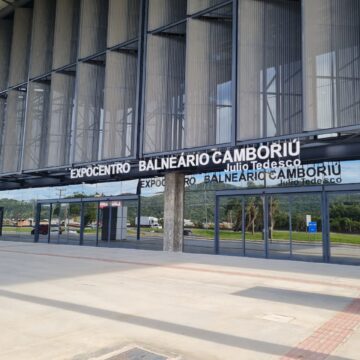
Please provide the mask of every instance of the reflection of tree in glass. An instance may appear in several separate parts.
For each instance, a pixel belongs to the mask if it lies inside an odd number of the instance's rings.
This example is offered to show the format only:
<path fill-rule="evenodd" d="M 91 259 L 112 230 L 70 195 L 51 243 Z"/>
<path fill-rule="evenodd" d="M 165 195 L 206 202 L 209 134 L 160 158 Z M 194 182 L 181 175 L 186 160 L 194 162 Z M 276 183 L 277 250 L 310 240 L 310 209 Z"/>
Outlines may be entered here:
<path fill-rule="evenodd" d="M 261 217 L 262 201 L 260 197 L 247 197 L 246 199 L 246 203 L 245 207 L 247 223 L 246 221 L 246 231 L 250 231 L 248 230 L 251 229 L 251 233 L 254 234 L 256 229 L 257 230 L 261 228 Z"/>
<path fill-rule="evenodd" d="M 235 198 L 231 198 L 224 207 L 226 218 L 227 216 L 227 222 L 232 223 L 233 223 L 233 230 L 236 231 L 241 231 L 242 229 L 242 200 L 240 199 Z"/>

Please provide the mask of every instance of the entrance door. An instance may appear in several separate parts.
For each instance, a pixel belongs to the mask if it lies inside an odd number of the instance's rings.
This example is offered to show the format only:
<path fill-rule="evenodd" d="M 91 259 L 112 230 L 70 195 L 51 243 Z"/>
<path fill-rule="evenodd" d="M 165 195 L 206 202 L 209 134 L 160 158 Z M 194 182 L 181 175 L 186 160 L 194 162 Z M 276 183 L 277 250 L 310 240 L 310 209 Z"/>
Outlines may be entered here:
<path fill-rule="evenodd" d="M 245 252 L 244 252 L 246 256 L 259 257 L 265 257 L 265 237 L 264 216 L 265 196 L 257 196 L 245 196 L 244 199 L 245 223 Z"/>
<path fill-rule="evenodd" d="M 245 221 L 244 198 L 243 196 L 235 196 L 233 197 L 220 197 L 219 202 L 219 253 L 225 255 L 245 255 Z"/>
<path fill-rule="evenodd" d="M 268 243 L 269 257 L 277 259 L 289 259 L 292 255 L 292 226 L 290 200 L 290 195 L 284 195 L 270 194 L 267 201 L 268 209 L 268 224 L 269 228 L 268 233 Z"/>
<path fill-rule="evenodd" d="M 264 210 L 266 197 L 254 195 L 255 196 L 232 196 L 220 198 L 219 203 L 219 244 L 218 249 L 220 254 L 233 255 L 241 255 L 259 257 L 265 257 L 266 250 L 265 243 Z"/>
<path fill-rule="evenodd" d="M 276 194 L 266 193 L 268 194 L 238 195 L 219 196 L 218 205 L 217 226 L 218 240 L 217 253 L 231 255 L 242 255 L 254 257 L 262 257 L 319 261 L 323 261 L 322 206 L 321 193 L 302 193 Z"/>
<path fill-rule="evenodd" d="M 47 243 L 49 240 L 51 232 L 51 226 L 50 228 L 51 218 L 51 204 L 41 204 L 40 209 L 40 213 L 38 231 L 39 231 L 38 238 L 38 242 Z M 32 234 L 35 235 L 35 226 L 33 230 L 32 229 Z"/>
<path fill-rule="evenodd" d="M 81 212 L 81 203 L 58 203 L 52 205 L 52 212 L 50 228 L 50 243 L 69 244 L 76 245 L 80 244 L 80 234 Z"/>
<path fill-rule="evenodd" d="M 321 193 L 304 193 L 302 194 L 294 194 L 290 195 L 291 207 L 291 219 L 292 257 L 300 260 L 323 261 L 323 243 L 322 222 L 323 214 L 321 202 Z"/>

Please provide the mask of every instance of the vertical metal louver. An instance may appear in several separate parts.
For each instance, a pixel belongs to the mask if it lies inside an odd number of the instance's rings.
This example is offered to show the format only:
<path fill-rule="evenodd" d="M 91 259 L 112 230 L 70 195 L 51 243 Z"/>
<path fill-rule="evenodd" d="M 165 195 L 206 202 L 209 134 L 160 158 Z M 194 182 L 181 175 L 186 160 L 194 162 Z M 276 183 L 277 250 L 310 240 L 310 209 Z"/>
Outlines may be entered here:
<path fill-rule="evenodd" d="M 16 8 L 14 15 L 13 34 L 12 39 L 10 63 L 9 74 L 9 86 L 16 85 L 27 81 L 28 75 L 28 66 L 30 50 L 31 31 L 32 15 L 32 9 L 26 8 Z"/>
<path fill-rule="evenodd" d="M 0 19 L 0 50 L 1 48 L 0 55 L 0 90 L 3 90 L 7 88 L 7 84 L 9 71 L 10 55 L 12 31 L 13 24 L 11 20 L 6 20 Z"/>
<path fill-rule="evenodd" d="M 182 148 L 184 120 L 185 65 L 185 49 L 186 45 L 185 32 L 185 23 L 163 34 L 152 35 L 148 35 L 147 52 L 146 78 L 144 128 L 144 152 L 148 153 L 179 149 Z"/>
<path fill-rule="evenodd" d="M 174 22 L 186 18 L 186 8 L 187 0 L 149 0 L 148 30 L 153 30 L 159 27 L 170 24 Z"/>
<path fill-rule="evenodd" d="M 76 62 L 77 58 L 79 31 L 80 4 L 80 0 L 62 0 L 56 2 L 56 15 L 54 37 L 53 64 L 53 70 L 70 64 Z"/>
<path fill-rule="evenodd" d="M 8 173 L 20 171 L 20 165 L 22 150 L 25 111 L 26 97 L 26 92 L 18 90 L 13 90 L 8 92 L 6 102 L 6 110 L 5 121 L 3 129 L 4 133 L 1 153 L 2 163 L 2 173 Z"/>
<path fill-rule="evenodd" d="M 104 99 L 104 114 L 102 130 L 101 149 L 101 158 L 105 159 L 121 157 L 127 157 L 133 155 L 135 150 L 136 111 L 137 87 L 138 41 L 135 40 L 139 34 L 140 1 L 136 0 L 110 0 L 109 5 L 108 34 L 107 43 L 109 48 L 134 39 L 134 42 L 107 52 L 106 57 L 106 61 Z"/>
<path fill-rule="evenodd" d="M 329 128 L 360 124 L 360 2 L 356 0 L 302 0 L 303 9 L 304 41 L 303 45 L 304 57 L 304 82 L 305 130 L 315 130 L 321 128 Z"/>
<path fill-rule="evenodd" d="M 75 148 L 74 157 L 74 162 L 90 162 L 98 159 L 99 143 L 100 130 L 104 115 L 103 104 L 105 70 L 105 66 L 100 64 L 101 60 L 97 62 L 87 63 L 80 63 L 78 66 L 77 77 L 78 85 L 77 98 L 76 125 L 74 137 Z"/>
<path fill-rule="evenodd" d="M 24 147 L 23 164 L 23 169 L 27 170 L 40 168 L 43 166 L 46 146 L 46 133 L 48 124 L 50 89 L 50 80 L 45 80 L 45 79 L 40 82 L 30 82 L 28 86 L 27 115 Z"/>
<path fill-rule="evenodd" d="M 186 148 L 220 144 L 230 142 L 232 111 L 232 17 L 231 6 L 218 10 L 214 13 L 207 14 L 198 19 L 192 19 L 188 21 L 187 34 L 186 63 L 186 102 L 185 143 Z"/>
<path fill-rule="evenodd" d="M 140 8 L 140 0 L 109 0 L 109 16 L 108 21 L 107 44 L 108 48 L 124 42 L 130 40 L 134 39 L 138 37 L 139 30 Z"/>
<path fill-rule="evenodd" d="M 28 85 L 28 90 L 27 109 L 25 125 L 25 134 L 23 154 L 23 170 L 29 170 L 43 168 L 45 160 L 47 133 L 49 115 L 50 89 L 50 76 L 35 81 L 31 81 Z M 53 39 L 54 33 L 55 11 L 56 0 L 35 0 L 34 3 L 31 48 L 30 55 L 30 78 L 43 75 L 51 70 L 52 66 Z"/>
<path fill-rule="evenodd" d="M 130 156 L 134 154 L 135 132 L 136 105 L 137 71 L 137 53 L 136 48 L 133 51 L 124 49 L 120 52 L 114 51 L 107 53 L 106 68 L 105 93 L 104 114 L 103 147 L 102 159 Z"/>
<path fill-rule="evenodd" d="M 25 110 L 26 100 L 26 88 L 22 87 L 18 89 L 7 92 L 6 107 L 6 111 L 4 119 L 2 148 L 0 154 L 2 161 L 2 167 L 1 171 L 4 173 L 20 171 L 24 129 Z M 30 49 L 31 28 L 32 16 L 32 9 L 24 8 L 16 8 L 14 15 L 13 28 L 9 69 L 8 85 L 13 86 L 27 81 L 28 77 L 28 65 Z"/>
<path fill-rule="evenodd" d="M 52 66 L 53 43 L 54 35 L 54 28 L 56 0 L 35 0 L 34 2 L 31 46 L 29 78 L 31 78 L 42 75 L 50 71 Z"/>
<path fill-rule="evenodd" d="M 98 53 L 106 49 L 107 21 L 108 23 L 108 0 L 94 0 L 90 1 L 86 0 L 82 0 L 81 4 L 80 27 L 80 38 L 79 57 L 82 58 Z"/>
<path fill-rule="evenodd" d="M 74 104 L 75 90 L 76 67 L 72 66 L 63 70 L 63 71 L 52 74 L 51 79 L 50 106 L 46 137 L 44 154 L 44 167 L 50 167 L 61 166 L 69 164 L 70 160 L 72 129 L 74 118 L 75 108 Z M 79 34 L 80 4 L 80 0 L 62 0 L 56 2 L 56 11 L 54 36 L 53 69 L 64 67 L 77 61 Z"/>
<path fill-rule="evenodd" d="M 69 72 L 57 73 L 52 74 L 51 83 L 51 92 L 50 96 L 51 100 L 50 105 L 50 115 L 47 131 L 47 148 L 45 154 L 45 162 L 44 166 L 51 167 L 69 164 L 70 159 L 71 137 L 71 129 L 74 110 L 75 75 L 76 74 L 70 71 L 69 70 Z"/>
<path fill-rule="evenodd" d="M 220 4 L 227 0 L 188 0 L 187 5 L 187 13 L 189 14 L 193 14 L 197 12 L 201 11 L 213 6 Z"/>
<path fill-rule="evenodd" d="M 302 128 L 302 75 L 301 52 L 301 10 L 300 3 L 280 0 L 261 1 L 241 0 L 239 4 L 238 60 L 238 129 L 237 136 L 238 140 L 252 139 L 301 132 Z"/>

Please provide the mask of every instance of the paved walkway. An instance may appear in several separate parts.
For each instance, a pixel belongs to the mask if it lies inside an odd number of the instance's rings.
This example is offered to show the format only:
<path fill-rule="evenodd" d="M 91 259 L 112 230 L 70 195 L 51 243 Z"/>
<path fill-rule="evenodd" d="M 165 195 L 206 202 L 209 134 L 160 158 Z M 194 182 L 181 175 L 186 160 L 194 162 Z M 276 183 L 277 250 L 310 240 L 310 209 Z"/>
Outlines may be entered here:
<path fill-rule="evenodd" d="M 246 360 L 277 359 L 309 359 L 360 360 L 360 267 L 192 254 L 176 254 L 148 251 L 39 244 L 0 242 L 0 359 L 52 360 L 59 359 L 141 359 L 133 354 L 142 349 L 159 355 L 142 359 Z M 135 347 L 140 349 L 128 351 L 129 357 L 119 354 Z"/>

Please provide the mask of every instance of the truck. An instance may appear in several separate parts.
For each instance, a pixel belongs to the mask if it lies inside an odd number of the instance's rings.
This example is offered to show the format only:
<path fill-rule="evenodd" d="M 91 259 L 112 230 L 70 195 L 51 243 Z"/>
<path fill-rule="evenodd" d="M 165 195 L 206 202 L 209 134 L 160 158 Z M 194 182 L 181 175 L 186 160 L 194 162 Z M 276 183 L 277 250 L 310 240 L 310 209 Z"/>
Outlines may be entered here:
<path fill-rule="evenodd" d="M 161 228 L 161 226 L 159 224 L 158 218 L 150 216 L 140 216 L 140 226 L 145 227 L 157 228 Z M 137 226 L 138 219 L 136 216 L 135 221 L 135 225 Z"/>

